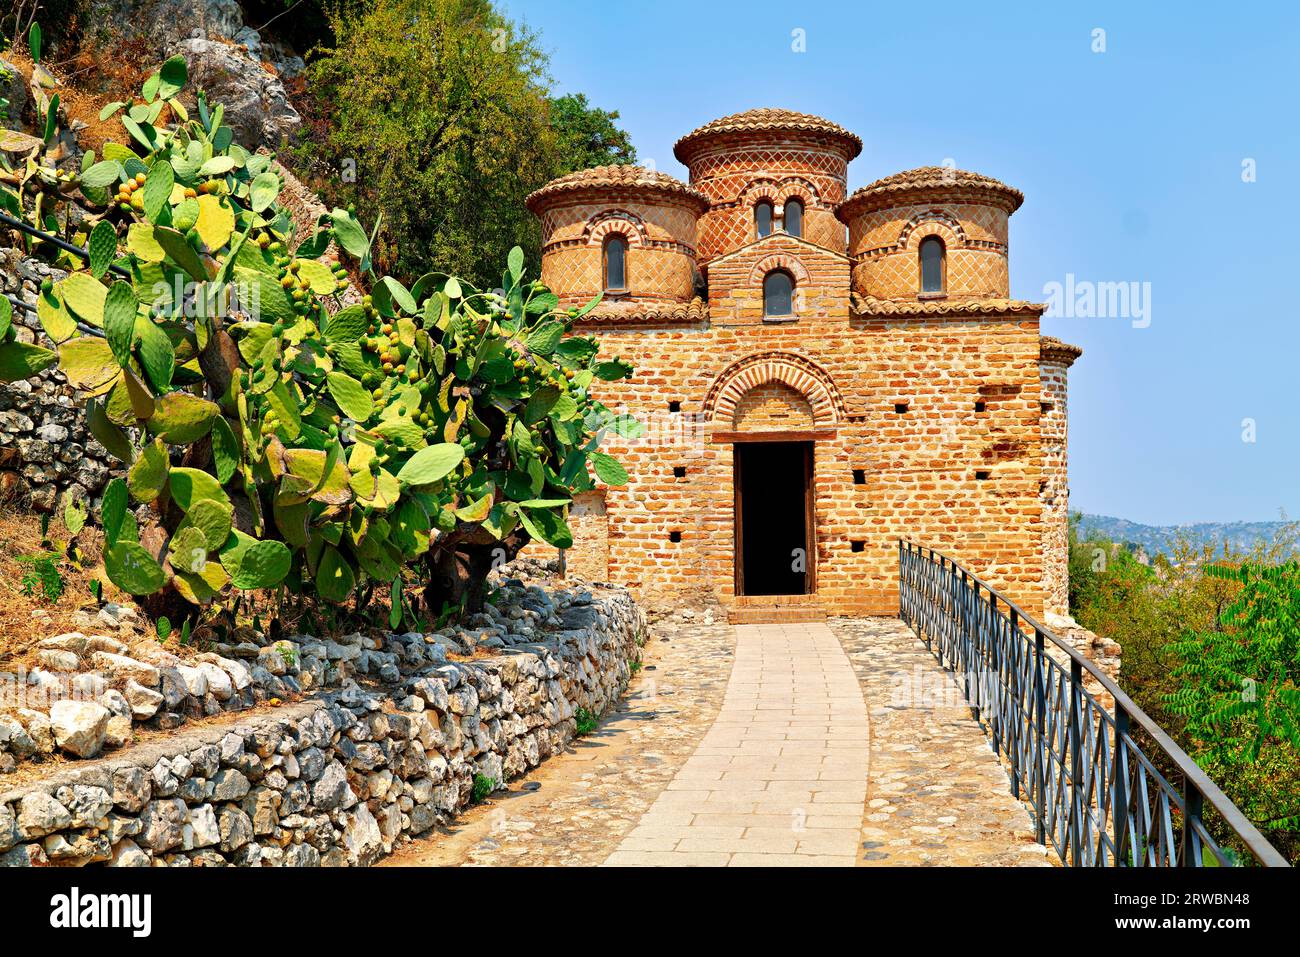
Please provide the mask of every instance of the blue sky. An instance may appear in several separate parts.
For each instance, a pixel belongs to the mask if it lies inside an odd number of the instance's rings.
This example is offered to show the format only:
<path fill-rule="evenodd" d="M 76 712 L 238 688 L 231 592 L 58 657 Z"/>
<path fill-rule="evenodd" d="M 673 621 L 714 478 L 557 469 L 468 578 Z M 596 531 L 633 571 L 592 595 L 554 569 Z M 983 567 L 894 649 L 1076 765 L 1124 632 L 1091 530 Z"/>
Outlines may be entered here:
<path fill-rule="evenodd" d="M 1071 374 L 1071 482 L 1073 507 L 1150 523 L 1257 520 L 1300 515 L 1300 328 L 1292 286 L 1300 273 L 1289 237 L 1300 217 L 1300 126 L 1297 122 L 1300 15 L 1291 4 L 954 4 L 677 2 L 595 4 L 564 0 L 506 1 L 505 10 L 540 32 L 558 91 L 586 93 L 598 107 L 617 109 L 643 160 L 684 178 L 670 148 L 679 136 L 714 117 L 759 106 L 779 106 L 826 116 L 860 134 L 866 147 L 850 168 L 850 189 L 903 169 L 945 162 L 992 175 L 1025 191 L 1026 203 L 1011 220 L 1012 295 L 1043 302 L 1045 285 L 1073 274 L 1078 281 L 1150 283 L 1150 323 L 1145 329 L 1124 318 L 1045 319 L 1044 331 L 1085 347 Z M 794 30 L 804 30 L 806 53 L 791 51 Z M 1244 160 L 1254 160 L 1256 181 L 1243 183 Z M 1092 52 L 1097 28 L 1105 30 L 1105 52 Z M 1245 419 L 1254 420 L 1254 442 L 1243 441 Z"/>

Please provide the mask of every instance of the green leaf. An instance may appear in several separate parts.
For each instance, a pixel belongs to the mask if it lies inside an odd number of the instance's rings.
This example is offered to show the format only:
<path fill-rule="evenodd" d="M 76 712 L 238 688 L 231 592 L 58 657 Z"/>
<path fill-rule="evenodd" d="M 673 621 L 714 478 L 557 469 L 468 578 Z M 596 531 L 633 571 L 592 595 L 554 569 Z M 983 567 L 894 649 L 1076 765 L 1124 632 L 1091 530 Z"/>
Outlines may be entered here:
<path fill-rule="evenodd" d="M 392 277 L 384 276 L 381 282 L 394 302 L 407 314 L 413 314 L 417 312 L 418 307 L 408 290 L 398 281 Z"/>
<path fill-rule="evenodd" d="M 110 580 L 118 587 L 132 595 L 144 595 L 159 591 L 167 581 L 162 568 L 146 549 L 136 542 L 122 541 L 111 547 L 104 554 L 105 569 Z"/>
<path fill-rule="evenodd" d="M 272 540 L 258 541 L 244 552 L 236 568 L 230 571 L 231 581 L 235 588 L 242 590 L 253 590 L 271 588 L 283 581 L 290 571 L 292 560 L 291 552 L 283 542 Z"/>
<path fill-rule="evenodd" d="M 32 22 L 28 32 L 28 44 L 31 57 L 34 62 L 39 62 L 42 51 L 42 33 L 39 23 Z"/>
<path fill-rule="evenodd" d="M 227 505 L 231 504 L 229 498 L 217 479 L 210 474 L 199 469 L 184 467 L 175 467 L 170 470 L 169 485 L 173 501 L 183 510 L 188 511 L 192 505 L 200 501 L 214 501 Z"/>
<path fill-rule="evenodd" d="M 464 460 L 465 454 L 464 450 L 460 445 L 452 443 L 441 443 L 426 447 L 416 452 L 398 472 L 397 479 L 404 485 L 421 485 L 430 484 L 445 477 Z"/>
<path fill-rule="evenodd" d="M 249 198 L 253 211 L 259 213 L 269 208 L 275 201 L 281 189 L 281 183 L 279 177 L 271 171 L 266 171 L 256 176 L 250 186 Z"/>
<path fill-rule="evenodd" d="M 345 210 L 336 208 L 331 212 L 331 219 L 336 239 L 346 252 L 360 260 L 364 260 L 367 256 L 369 249 L 369 241 L 364 231 L 355 218 Z"/>
<path fill-rule="evenodd" d="M 594 370 L 597 377 L 607 381 L 615 381 L 630 376 L 634 370 L 630 364 L 621 360 L 616 359 L 597 363 Z"/>
<path fill-rule="evenodd" d="M 212 419 L 211 440 L 214 463 L 219 481 L 224 485 L 234 474 L 241 463 L 242 458 L 240 445 L 230 425 L 223 416 L 218 415 Z"/>
<path fill-rule="evenodd" d="M 317 589 L 321 597 L 336 603 L 342 603 L 351 595 L 356 583 L 356 575 L 351 565 L 339 550 L 327 544 L 322 553 L 315 578 Z"/>
<path fill-rule="evenodd" d="M 373 400 L 370 394 L 359 381 L 342 372 L 330 372 L 327 376 L 327 385 L 330 393 L 341 411 L 349 418 L 359 423 L 363 423 L 369 419 L 373 412 Z"/>
<path fill-rule="evenodd" d="M 11 327 L 12 321 L 12 305 L 7 297 L 0 295 L 0 343 L 5 340 Z"/>
<path fill-rule="evenodd" d="M 129 365 L 134 337 L 138 303 L 133 289 L 129 283 L 118 280 L 109 290 L 104 307 L 104 327 L 107 340 L 119 365 L 125 368 Z"/>
<path fill-rule="evenodd" d="M 529 350 L 540 355 L 550 355 L 555 351 L 560 342 L 564 332 L 564 325 L 558 322 L 549 321 L 541 324 L 528 333 L 527 342 Z"/>
<path fill-rule="evenodd" d="M 133 334 L 139 337 L 141 361 L 150 380 L 156 391 L 163 392 L 171 386 L 175 363 L 175 349 L 165 331 L 146 315 L 137 315 Z"/>
<path fill-rule="evenodd" d="M 39 293 L 37 299 L 38 317 L 45 332 L 54 343 L 61 343 L 71 338 L 77 331 L 77 321 L 59 296 L 60 288 L 56 285 L 52 291 Z"/>
<path fill-rule="evenodd" d="M 178 528 L 168 543 L 169 561 L 175 571 L 198 574 L 204 570 L 207 564 L 208 542 L 201 530 L 193 525 L 187 525 Z"/>
<path fill-rule="evenodd" d="M 169 99 L 175 96 L 185 85 L 187 81 L 187 71 L 186 62 L 183 56 L 177 54 L 164 62 L 159 70 L 160 83 L 158 89 L 158 96 L 163 99 Z"/>
<path fill-rule="evenodd" d="M 521 280 L 524 268 L 524 255 L 522 249 L 518 246 L 513 246 L 509 252 L 508 257 L 508 268 L 511 276 L 516 284 Z"/>
<path fill-rule="evenodd" d="M 71 340 L 62 344 L 59 351 L 59 362 L 60 368 L 73 386 L 87 392 L 93 392 L 120 374 L 120 367 L 107 341 L 99 338 L 85 337 Z"/>
<path fill-rule="evenodd" d="M 202 164 L 199 171 L 200 176 L 219 176 L 231 172 L 236 166 L 236 161 L 232 156 L 213 156 Z"/>
<path fill-rule="evenodd" d="M 201 532 L 208 550 L 217 550 L 228 540 L 231 531 L 233 512 L 233 506 L 216 500 L 203 499 L 194 503 L 188 511 L 184 520 L 178 529 L 191 526 Z"/>
<path fill-rule="evenodd" d="M 57 363 L 60 358 L 57 353 L 36 345 L 14 341 L 0 343 L 0 382 L 14 382 L 27 379 Z"/>
<path fill-rule="evenodd" d="M 533 510 L 522 507 L 516 510 L 520 520 L 531 536 L 557 548 L 570 548 L 573 544 L 572 533 L 564 520 L 557 511 L 546 509 Z"/>
<path fill-rule="evenodd" d="M 86 418 L 92 434 L 108 451 L 125 464 L 130 464 L 135 456 L 134 449 L 126 435 L 116 424 L 109 420 L 102 403 L 92 399 L 87 403 Z"/>
<path fill-rule="evenodd" d="M 113 478 L 106 487 L 101 502 L 101 523 L 103 527 L 106 541 L 110 548 L 118 543 L 128 505 L 128 492 L 126 483 L 120 478 Z"/>
<path fill-rule="evenodd" d="M 61 283 L 61 291 L 64 302 L 72 312 L 84 321 L 97 327 L 102 326 L 104 302 L 107 294 L 107 288 L 100 282 L 88 273 L 74 272 L 67 276 Z"/>
<path fill-rule="evenodd" d="M 155 411 L 145 424 L 149 432 L 159 436 L 169 444 L 180 445 L 191 444 L 209 433 L 213 420 L 220 414 L 220 408 L 215 403 L 184 392 L 172 392 L 155 399 Z"/>
<path fill-rule="evenodd" d="M 183 234 L 172 228 L 155 225 L 153 231 L 153 238 L 173 261 L 193 279 L 204 282 L 209 279 L 206 269 L 198 253 Z M 173 220 L 176 226 L 180 226 L 179 217 Z M 197 203 L 195 207 L 197 222 Z"/>
<path fill-rule="evenodd" d="M 147 223 L 136 222 L 128 227 L 127 249 L 141 260 L 147 263 L 161 263 L 166 257 L 166 251 L 156 240 L 153 227 Z"/>
<path fill-rule="evenodd" d="M 401 623 L 403 615 L 402 608 L 402 585 L 400 577 L 395 577 L 392 582 L 390 593 L 390 605 L 389 622 L 390 628 L 395 630 Z"/>
<path fill-rule="evenodd" d="M 175 183 L 173 170 L 170 164 L 165 162 L 156 162 L 147 175 L 143 190 L 143 206 L 145 215 L 151 223 L 157 223 L 163 210 L 168 204 Z"/>
<path fill-rule="evenodd" d="M 369 324 L 362 306 L 354 305 L 343 309 L 329 318 L 326 323 L 324 333 L 327 342 L 335 344 L 339 343 L 356 341 L 366 334 Z"/>
<path fill-rule="evenodd" d="M 170 466 L 168 451 L 162 439 L 156 439 L 144 447 L 127 474 L 127 485 L 133 497 L 140 502 L 146 503 L 154 501 L 161 493 L 167 483 Z"/>
<path fill-rule="evenodd" d="M 117 247 L 117 237 L 114 227 L 105 220 L 101 220 L 92 230 L 88 241 L 89 267 L 93 277 L 99 279 L 107 272 L 116 255 Z"/>
<path fill-rule="evenodd" d="M 124 174 L 122 164 L 116 160 L 102 160 L 80 174 L 79 178 L 81 185 L 93 188 L 105 188 L 119 181 Z"/>
<path fill-rule="evenodd" d="M 599 479 L 606 484 L 612 486 L 619 486 L 626 485 L 629 479 L 627 472 L 619 462 L 611 456 L 605 453 L 596 451 L 589 454 L 594 469 Z"/>

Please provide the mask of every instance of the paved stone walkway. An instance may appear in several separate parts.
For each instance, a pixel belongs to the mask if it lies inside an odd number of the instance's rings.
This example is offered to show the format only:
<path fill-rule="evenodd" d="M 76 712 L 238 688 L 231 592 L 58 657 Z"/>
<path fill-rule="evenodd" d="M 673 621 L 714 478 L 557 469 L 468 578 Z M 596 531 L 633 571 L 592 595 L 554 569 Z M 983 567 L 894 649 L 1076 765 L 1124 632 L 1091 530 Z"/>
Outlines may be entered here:
<path fill-rule="evenodd" d="M 1010 795 L 1004 771 L 953 682 L 906 626 L 896 619 L 843 619 L 824 624 L 728 626 L 717 609 L 711 614 L 688 611 L 653 625 L 644 670 L 635 678 L 628 696 L 595 732 L 445 828 L 404 847 L 385 862 L 396 865 L 798 865 L 805 866 L 944 865 L 1048 865 L 1056 860 L 1034 841 L 1027 811 Z"/>
<path fill-rule="evenodd" d="M 823 624 L 738 625 L 736 655 L 721 712 L 693 755 L 607 861 L 608 865 L 854 865 L 868 777 L 869 733 L 866 708 L 853 669 L 833 632 Z"/>
<path fill-rule="evenodd" d="M 1056 862 L 1055 855 L 1036 842 L 1027 809 L 1012 796 L 1007 775 L 966 703 L 954 676 L 942 670 L 931 653 L 903 622 L 887 618 L 834 619 L 830 626 L 855 669 L 868 705 L 872 729 L 870 775 L 859 862 L 866 865 L 1043 866 Z"/>

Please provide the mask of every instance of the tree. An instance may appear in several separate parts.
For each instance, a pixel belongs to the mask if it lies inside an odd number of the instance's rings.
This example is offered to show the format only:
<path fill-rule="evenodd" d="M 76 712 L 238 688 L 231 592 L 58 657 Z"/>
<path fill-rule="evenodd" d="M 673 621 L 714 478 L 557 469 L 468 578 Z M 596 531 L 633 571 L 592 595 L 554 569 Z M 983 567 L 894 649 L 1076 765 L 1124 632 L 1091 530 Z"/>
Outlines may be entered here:
<path fill-rule="evenodd" d="M 551 99 L 552 123 L 559 135 L 556 175 L 603 165 L 623 165 L 636 163 L 637 154 L 628 134 L 614 124 L 619 118 L 618 110 L 610 112 L 590 105 L 585 94 L 577 93 Z"/>
<path fill-rule="evenodd" d="M 627 161 L 635 155 L 625 133 L 612 125 L 617 114 L 589 108 L 581 95 L 550 100 L 545 59 L 534 34 L 513 24 L 486 0 L 378 0 L 363 7 L 340 7 L 330 21 L 338 41 L 310 64 L 309 82 L 315 101 L 328 111 L 327 166 L 343 171 L 346 159 L 355 162 L 355 183 L 337 180 L 324 186 L 336 199 L 378 209 L 383 216 L 376 249 L 377 264 L 410 279 L 436 266 L 490 289 L 498 285 L 500 264 L 512 246 L 523 246 L 528 263 L 536 266 L 541 230 L 522 202 L 527 194 L 557 175 L 592 164 Z"/>

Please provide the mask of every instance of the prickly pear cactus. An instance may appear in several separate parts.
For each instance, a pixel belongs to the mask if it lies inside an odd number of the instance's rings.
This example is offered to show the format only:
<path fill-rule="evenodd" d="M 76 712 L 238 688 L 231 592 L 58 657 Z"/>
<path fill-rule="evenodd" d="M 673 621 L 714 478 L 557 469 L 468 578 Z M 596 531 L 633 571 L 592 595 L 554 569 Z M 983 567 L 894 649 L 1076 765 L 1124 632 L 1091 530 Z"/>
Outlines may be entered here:
<path fill-rule="evenodd" d="M 110 104 L 103 116 L 120 113 L 127 140 L 86 157 L 80 175 L 59 186 L 92 211 L 68 238 L 88 250 L 85 258 L 49 248 L 71 274 L 41 291 L 38 315 L 57 352 L 15 341 L 6 312 L 0 315 L 0 381 L 27 377 L 55 363 L 86 396 L 90 428 L 126 469 L 104 495 L 105 573 L 121 589 L 139 596 L 171 590 L 200 606 L 242 590 L 281 587 L 337 603 L 381 582 L 402 608 L 403 588 L 422 587 L 432 611 L 477 601 L 488 557 L 508 558 L 532 538 L 563 548 L 573 541 L 565 518 L 573 495 L 600 482 L 623 484 L 627 473 L 598 447 L 603 430 L 635 437 L 637 422 L 611 413 L 588 394 L 593 381 L 631 375 L 626 362 L 599 360 L 594 339 L 565 335 L 582 310 L 558 311 L 555 294 L 525 278 L 522 252 L 513 249 L 498 292 L 483 292 L 442 273 L 422 276 L 411 287 L 371 272 L 368 235 L 353 212 L 335 208 L 302 237 L 276 199 L 282 186 L 269 157 L 244 151 L 200 92 L 195 117 L 177 99 L 186 82 L 185 62 L 177 56 L 150 77 L 134 104 Z M 51 199 L 33 173 L 14 192 L 0 187 L 0 204 L 18 216 Z M 371 290 L 358 305 L 339 308 L 349 271 L 326 256 L 332 248 L 352 262 Z M 153 518 L 138 527 L 131 514 L 143 503 Z"/>

